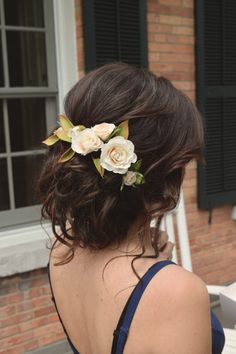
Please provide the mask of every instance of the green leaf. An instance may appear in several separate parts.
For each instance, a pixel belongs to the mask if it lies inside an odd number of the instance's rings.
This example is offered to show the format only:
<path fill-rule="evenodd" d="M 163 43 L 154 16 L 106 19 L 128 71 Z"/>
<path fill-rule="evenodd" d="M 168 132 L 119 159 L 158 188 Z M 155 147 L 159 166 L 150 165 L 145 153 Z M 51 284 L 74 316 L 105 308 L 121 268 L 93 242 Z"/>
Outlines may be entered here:
<path fill-rule="evenodd" d="M 80 125 L 78 126 L 80 131 L 82 131 L 86 129 L 87 128 L 83 125 Z"/>
<path fill-rule="evenodd" d="M 128 139 L 129 133 L 128 120 L 125 121 L 120 124 L 119 124 L 118 128 L 122 129 L 121 130 L 119 135 L 125 138 L 126 139 Z"/>
<path fill-rule="evenodd" d="M 138 185 L 144 184 L 145 182 L 144 176 L 140 173 L 137 172 L 136 175 L 136 179 L 135 184 Z"/>
<path fill-rule="evenodd" d="M 116 127 L 109 136 L 106 140 L 107 141 L 109 141 L 112 137 L 117 136 L 119 136 L 121 132 L 121 128 L 117 127 Z"/>
<path fill-rule="evenodd" d="M 102 178 L 104 175 L 104 169 L 101 165 L 100 160 L 100 158 L 92 158 L 93 160 L 93 162 L 97 170 L 101 176 Z"/>
<path fill-rule="evenodd" d="M 140 169 L 142 164 L 142 160 L 141 159 L 137 161 L 131 165 L 132 172 L 133 171 L 138 172 Z"/>
<path fill-rule="evenodd" d="M 69 120 L 69 118 L 64 115 L 60 115 L 59 118 L 59 123 L 62 128 L 66 131 L 69 129 L 74 127 L 73 123 Z"/>
<path fill-rule="evenodd" d="M 64 130 L 59 128 L 60 129 L 57 129 L 54 133 L 59 139 L 67 142 L 71 142 L 71 139 Z"/>
<path fill-rule="evenodd" d="M 50 146 L 56 143 L 59 139 L 56 135 L 52 134 L 54 135 L 49 136 L 48 138 L 41 142 L 43 143 L 49 146 Z"/>
<path fill-rule="evenodd" d="M 60 164 L 61 162 L 65 162 L 69 160 L 74 156 L 75 152 L 76 151 L 73 151 L 70 147 L 69 149 L 65 151 L 62 155 L 59 160 Z"/>

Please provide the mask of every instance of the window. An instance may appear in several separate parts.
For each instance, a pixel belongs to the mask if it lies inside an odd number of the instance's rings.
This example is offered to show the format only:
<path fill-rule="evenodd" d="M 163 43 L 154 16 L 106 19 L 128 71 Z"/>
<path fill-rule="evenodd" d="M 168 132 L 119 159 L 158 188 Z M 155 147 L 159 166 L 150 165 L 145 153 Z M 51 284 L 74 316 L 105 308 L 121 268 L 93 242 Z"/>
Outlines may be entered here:
<path fill-rule="evenodd" d="M 106 63 L 117 61 L 121 61 L 138 66 L 147 67 L 147 44 L 146 11 L 146 0 L 83 0 L 84 41 L 85 51 L 85 63 L 87 71 L 91 70 Z"/>
<path fill-rule="evenodd" d="M 44 155 L 41 142 L 54 126 L 57 109 L 57 91 L 56 66 L 52 0 L 0 0 L 0 128 L 0 226 L 6 226 L 39 220 L 40 216 L 34 190 L 35 180 L 39 172 Z"/>
<path fill-rule="evenodd" d="M 232 203 L 236 204 L 236 24 L 235 20 L 236 16 L 236 4 L 235 0 L 198 0 L 196 3 L 196 17 L 197 57 L 197 104 L 205 119 L 206 125 L 206 148 L 205 153 L 206 165 L 199 165 L 198 192 L 199 207 L 208 209 L 221 204 Z"/>

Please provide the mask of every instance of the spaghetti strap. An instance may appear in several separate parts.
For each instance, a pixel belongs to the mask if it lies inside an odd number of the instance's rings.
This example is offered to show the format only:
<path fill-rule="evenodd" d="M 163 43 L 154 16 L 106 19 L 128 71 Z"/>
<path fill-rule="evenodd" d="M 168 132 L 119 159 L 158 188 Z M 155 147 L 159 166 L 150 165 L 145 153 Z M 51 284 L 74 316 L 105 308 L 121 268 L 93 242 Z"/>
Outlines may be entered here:
<path fill-rule="evenodd" d="M 111 354 L 122 354 L 124 349 L 125 344 L 127 339 L 129 329 L 136 310 L 140 300 L 147 286 L 156 273 L 157 273 L 163 268 L 168 265 L 176 265 L 176 263 L 168 260 L 163 260 L 165 261 L 160 261 L 151 266 L 138 283 L 135 287 L 130 296 L 123 310 L 118 323 L 116 330 L 114 331 L 114 335 Z"/>

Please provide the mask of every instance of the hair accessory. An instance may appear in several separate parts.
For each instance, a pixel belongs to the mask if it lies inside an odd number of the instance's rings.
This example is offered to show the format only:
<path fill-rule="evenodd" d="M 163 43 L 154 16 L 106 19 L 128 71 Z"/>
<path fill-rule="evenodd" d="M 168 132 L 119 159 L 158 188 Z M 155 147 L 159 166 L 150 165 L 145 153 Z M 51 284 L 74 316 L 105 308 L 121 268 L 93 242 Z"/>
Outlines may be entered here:
<path fill-rule="evenodd" d="M 110 123 L 100 123 L 91 128 L 86 128 L 85 126 L 81 125 L 74 126 L 67 116 L 63 115 L 59 115 L 59 122 L 60 127 L 53 132 L 53 135 L 49 136 L 43 143 L 49 146 L 53 145 L 60 140 L 67 142 L 72 145 L 62 154 L 58 162 L 65 162 L 71 159 L 75 153 L 85 156 L 91 153 L 93 162 L 99 174 L 103 177 L 106 170 L 123 175 L 121 190 L 123 189 L 124 185 L 133 187 L 145 183 L 144 177 L 140 171 L 142 160 L 137 160 L 137 156 L 134 151 L 135 148 L 133 143 L 128 139 L 129 131 L 128 122 L 127 120 L 121 123 L 117 126 Z M 94 153 L 100 151 L 101 149 L 100 157 L 96 157 Z"/>

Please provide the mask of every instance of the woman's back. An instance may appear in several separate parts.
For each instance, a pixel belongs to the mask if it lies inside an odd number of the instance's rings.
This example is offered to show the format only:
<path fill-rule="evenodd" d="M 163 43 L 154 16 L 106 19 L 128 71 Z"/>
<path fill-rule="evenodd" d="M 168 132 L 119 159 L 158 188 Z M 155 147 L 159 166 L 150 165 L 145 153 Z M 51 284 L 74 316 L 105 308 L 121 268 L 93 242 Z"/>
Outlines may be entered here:
<path fill-rule="evenodd" d="M 59 266 L 53 266 L 67 249 L 61 245 L 51 253 L 50 272 L 52 287 L 57 307 L 64 326 L 71 341 L 80 354 L 110 354 L 113 340 L 113 334 L 123 309 L 134 287 L 137 283 L 137 278 L 131 269 L 131 257 L 118 257 L 109 262 L 104 272 L 104 266 L 112 258 L 123 254 L 117 250 L 92 252 L 82 249 L 78 249 L 72 261 L 65 265 Z M 156 274 L 145 291 L 136 311 L 130 330 L 124 353 L 147 354 L 163 354 L 176 353 L 175 348 L 180 340 L 182 349 L 181 354 L 198 353 L 207 354 L 211 352 L 210 334 L 211 330 L 208 298 L 205 286 L 198 277 L 174 265 L 169 265 Z M 137 260 L 134 266 L 141 278 L 150 267 L 161 259 L 144 259 Z M 186 343 L 182 343 L 184 337 Z"/>

